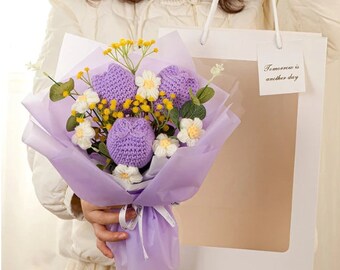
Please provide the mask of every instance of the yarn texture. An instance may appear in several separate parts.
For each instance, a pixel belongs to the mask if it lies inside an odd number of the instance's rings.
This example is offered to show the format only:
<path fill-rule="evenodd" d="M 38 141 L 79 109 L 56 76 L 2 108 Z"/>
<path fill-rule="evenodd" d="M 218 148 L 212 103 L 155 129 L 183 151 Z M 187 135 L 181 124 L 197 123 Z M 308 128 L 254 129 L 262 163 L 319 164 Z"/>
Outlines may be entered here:
<path fill-rule="evenodd" d="M 96 75 L 91 78 L 94 91 L 98 93 L 99 97 L 103 99 L 107 99 L 109 101 L 115 99 L 118 104 L 122 104 L 126 99 L 133 99 L 135 96 L 137 91 L 137 87 L 135 84 L 135 78 L 133 74 L 129 71 L 121 66 L 114 63 L 109 65 L 108 70 L 102 74 Z"/>
<path fill-rule="evenodd" d="M 153 130 L 148 121 L 143 118 L 128 117 L 126 118 L 117 119 L 109 132 L 107 140 L 107 147 L 111 157 L 116 164 L 121 164 L 141 168 L 145 166 L 152 158 L 153 154 L 152 145 L 155 139 L 155 135 Z"/>
<path fill-rule="evenodd" d="M 164 91 L 169 99 L 171 93 L 176 94 L 176 98 L 174 101 L 174 106 L 178 108 L 182 106 L 186 101 L 190 100 L 189 88 L 191 88 L 194 94 L 199 90 L 199 83 L 198 78 L 193 75 L 188 71 L 180 68 L 180 67 L 173 65 L 167 67 L 160 71 L 158 75 L 161 79 L 161 84 L 159 87 L 159 89 Z"/>

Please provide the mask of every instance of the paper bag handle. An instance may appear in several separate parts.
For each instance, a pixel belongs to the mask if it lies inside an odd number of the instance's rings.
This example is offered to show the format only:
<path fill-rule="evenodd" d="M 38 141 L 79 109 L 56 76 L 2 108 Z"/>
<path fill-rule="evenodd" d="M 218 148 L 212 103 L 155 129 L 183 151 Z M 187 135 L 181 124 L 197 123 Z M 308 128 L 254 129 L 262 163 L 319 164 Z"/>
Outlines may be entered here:
<path fill-rule="evenodd" d="M 207 19 L 205 24 L 203 30 L 200 41 L 201 45 L 204 45 L 206 42 L 208 37 L 209 27 L 213 19 L 216 12 L 219 0 L 213 0 L 212 3 Z"/>
<path fill-rule="evenodd" d="M 213 19 L 216 12 L 219 0 L 213 0 L 212 3 L 207 19 L 204 26 L 202 34 L 200 40 L 201 45 L 204 45 L 206 42 L 208 37 L 209 27 Z M 277 9 L 276 0 L 272 0 L 272 4 L 274 21 L 274 26 L 276 38 L 276 44 L 279 49 L 282 49 L 282 40 L 279 28 L 278 17 Z"/>
<path fill-rule="evenodd" d="M 277 7 L 276 0 L 272 0 L 273 15 L 274 19 L 274 26 L 276 38 L 276 44 L 278 49 L 282 49 L 282 40 L 279 28 L 278 18 Z"/>

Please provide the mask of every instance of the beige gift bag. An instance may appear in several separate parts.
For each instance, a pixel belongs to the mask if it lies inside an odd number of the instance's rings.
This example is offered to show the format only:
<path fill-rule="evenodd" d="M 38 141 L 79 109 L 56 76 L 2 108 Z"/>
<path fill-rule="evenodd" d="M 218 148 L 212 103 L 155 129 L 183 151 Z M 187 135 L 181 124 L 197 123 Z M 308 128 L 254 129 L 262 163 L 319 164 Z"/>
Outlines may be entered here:
<path fill-rule="evenodd" d="M 181 270 L 275 270 L 312 270 L 315 245 L 315 238 L 317 187 L 319 171 L 326 55 L 326 39 L 315 33 L 280 32 L 276 23 L 276 31 L 212 29 L 205 28 L 202 35 L 202 29 L 176 29 L 182 38 L 195 59 L 198 71 L 205 77 L 209 77 L 209 68 L 216 63 L 223 63 L 226 75 L 214 81 L 223 89 L 231 89 L 238 83 L 239 89 L 231 96 L 232 110 L 241 117 L 241 124 L 225 144 L 201 189 L 192 199 L 181 204 L 177 208 L 182 246 Z M 259 96 L 259 79 L 257 61 L 257 48 L 260 43 L 274 43 L 278 46 L 285 46 L 285 42 L 300 41 L 304 57 L 306 89 L 304 93 L 287 94 L 263 96 Z M 161 29 L 161 36 L 175 29 Z"/>

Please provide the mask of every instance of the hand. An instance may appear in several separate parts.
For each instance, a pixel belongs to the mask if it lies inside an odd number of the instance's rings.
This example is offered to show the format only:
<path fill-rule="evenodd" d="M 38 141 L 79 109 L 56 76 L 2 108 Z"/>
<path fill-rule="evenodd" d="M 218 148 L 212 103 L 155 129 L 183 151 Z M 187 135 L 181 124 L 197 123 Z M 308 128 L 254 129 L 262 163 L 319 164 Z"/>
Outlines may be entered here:
<path fill-rule="evenodd" d="M 115 242 L 125 240 L 128 238 L 128 233 L 124 232 L 112 232 L 108 230 L 105 225 L 115 223 L 119 223 L 119 211 L 115 212 L 112 212 L 113 209 L 119 209 L 123 206 L 115 206 L 101 207 L 93 205 L 88 202 L 81 200 L 81 205 L 82 209 L 85 219 L 91 223 L 93 227 L 95 234 L 97 238 L 97 247 L 105 256 L 109 258 L 113 258 L 113 253 L 108 247 L 105 242 Z M 128 209 L 126 213 L 126 220 L 134 219 L 137 215 L 134 209 Z"/>

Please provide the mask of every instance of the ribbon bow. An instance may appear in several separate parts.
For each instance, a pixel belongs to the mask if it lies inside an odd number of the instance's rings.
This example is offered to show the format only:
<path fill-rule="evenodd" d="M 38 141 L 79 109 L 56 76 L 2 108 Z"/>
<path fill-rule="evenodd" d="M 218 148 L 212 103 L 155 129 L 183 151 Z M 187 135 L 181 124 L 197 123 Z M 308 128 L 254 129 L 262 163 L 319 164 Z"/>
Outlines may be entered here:
<path fill-rule="evenodd" d="M 146 250 L 144 245 L 143 234 L 143 226 L 142 222 L 143 218 L 143 214 L 144 206 L 142 206 L 132 205 L 137 214 L 136 218 L 127 222 L 125 217 L 128 206 L 129 205 L 124 205 L 126 206 L 122 207 L 119 213 L 119 221 L 120 225 L 123 229 L 130 230 L 134 230 L 137 224 L 138 224 L 138 228 L 141 241 L 142 248 L 145 260 L 149 258 Z M 164 206 L 154 206 L 151 208 L 154 208 L 168 223 L 171 227 L 175 227 L 176 223 L 172 216 L 171 215 Z"/>

